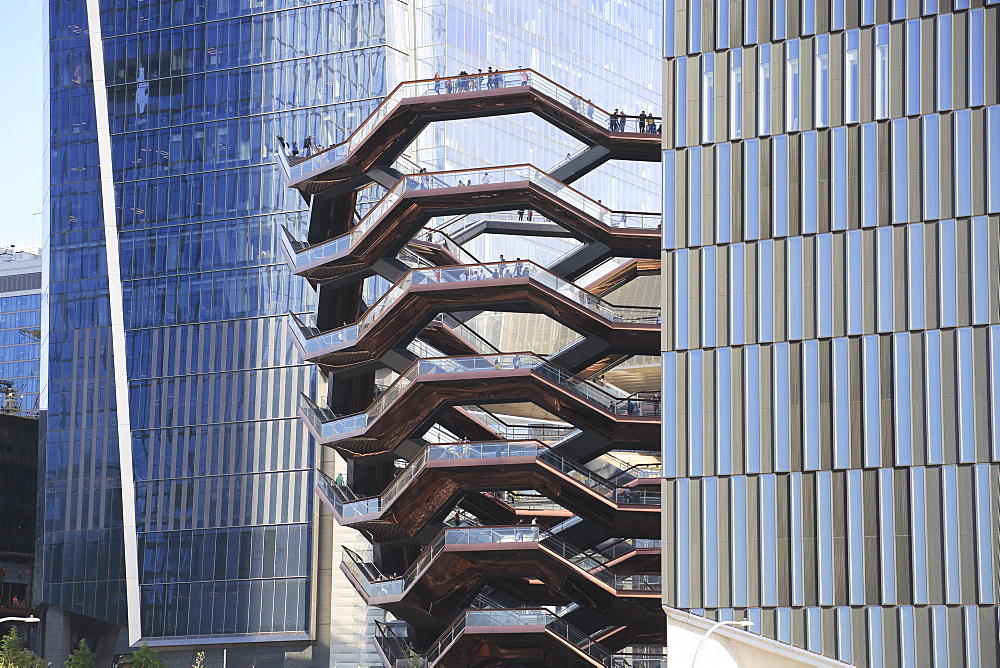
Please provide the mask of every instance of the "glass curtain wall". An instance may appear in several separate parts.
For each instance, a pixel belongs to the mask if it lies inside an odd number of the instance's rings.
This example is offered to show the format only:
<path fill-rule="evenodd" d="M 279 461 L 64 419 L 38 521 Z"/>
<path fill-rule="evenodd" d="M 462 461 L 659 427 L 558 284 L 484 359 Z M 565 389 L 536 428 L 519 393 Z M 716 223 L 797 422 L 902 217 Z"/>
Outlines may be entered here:
<path fill-rule="evenodd" d="M 97 145 L 97 125 L 85 2 L 49 2 L 49 118 L 48 305 L 48 383 L 43 382 L 40 456 L 39 527 L 35 581 L 37 601 L 116 624 L 126 625 L 120 462 L 115 420 L 116 404 L 110 344 L 111 324 L 100 188 L 101 169 Z"/>
<path fill-rule="evenodd" d="M 470 2 L 463 0 L 414 0 L 416 45 L 414 49 L 417 79 L 498 69 L 531 68 L 610 112 L 617 108 L 636 116 L 642 111 L 660 116 L 661 76 L 657 66 L 662 12 L 659 0 L 618 1 L 606 0 L 544 0 L 528 3 L 517 0 Z M 580 142 L 529 113 L 508 117 L 454 121 L 432 124 L 416 142 L 411 155 L 417 164 L 431 171 L 476 168 L 528 163 L 548 173 L 584 146 Z M 572 185 L 615 210 L 659 211 L 661 192 L 659 167 L 637 162 L 609 162 Z M 503 255 L 529 257 L 538 242 L 561 254 L 570 247 L 560 240 L 488 237 L 473 246 L 484 262 Z"/>
<path fill-rule="evenodd" d="M 126 623 L 121 534 L 122 510 L 109 332 L 108 288 L 98 175 L 113 176 L 123 292 L 132 448 L 138 544 L 142 636 L 165 642 L 192 642 L 208 636 L 250 640 L 308 639 L 314 606 L 311 596 L 314 445 L 296 415 L 296 396 L 311 387 L 314 371 L 299 361 L 286 336 L 286 313 L 312 310 L 313 292 L 284 268 L 277 245 L 282 223 L 298 234 L 306 228 L 306 203 L 285 187 L 273 160 L 280 135 L 301 145 L 310 134 L 320 146 L 342 141 L 397 81 L 404 52 L 387 46 L 388 34 L 401 32 L 396 0 L 205 2 L 109 0 L 100 3 L 112 165 L 98 164 L 85 1 L 50 2 L 52 142 L 50 368 L 43 569 L 45 602 L 114 623 Z"/>

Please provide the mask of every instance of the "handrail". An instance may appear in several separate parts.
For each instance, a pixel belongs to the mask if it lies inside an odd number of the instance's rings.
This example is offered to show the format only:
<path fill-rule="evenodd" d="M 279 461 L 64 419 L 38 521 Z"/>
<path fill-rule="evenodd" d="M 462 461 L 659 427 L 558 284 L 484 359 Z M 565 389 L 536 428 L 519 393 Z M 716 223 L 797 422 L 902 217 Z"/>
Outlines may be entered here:
<path fill-rule="evenodd" d="M 459 259 L 461 264 L 479 264 L 480 260 L 449 234 L 441 229 L 435 228 L 424 228 L 424 239 L 420 239 L 419 236 L 413 241 L 439 245 L 450 252 Z"/>
<path fill-rule="evenodd" d="M 481 412 L 482 416 L 488 427 L 499 434 L 504 435 L 505 439 L 510 441 L 521 440 L 538 440 L 542 441 L 554 437 L 563 438 L 566 433 L 574 429 L 572 426 L 544 423 L 509 424 L 493 413 L 480 405 L 475 406 L 475 410 Z"/>
<path fill-rule="evenodd" d="M 408 294 L 411 288 L 419 285 L 480 284 L 484 281 L 526 277 L 542 285 L 608 321 L 639 324 L 656 324 L 661 312 L 659 307 L 620 305 L 613 304 L 550 272 L 531 261 L 522 260 L 485 263 L 459 266 L 410 269 L 391 287 L 354 323 L 336 329 L 321 331 L 312 324 L 304 323 L 295 315 L 292 321 L 299 326 L 293 329 L 298 344 L 307 356 L 321 351 L 328 352 L 353 345 L 387 313 Z"/>
<path fill-rule="evenodd" d="M 577 209 L 603 226 L 610 228 L 660 229 L 662 222 L 662 214 L 614 211 L 595 200 L 553 178 L 547 173 L 529 164 L 520 164 L 483 169 L 479 168 L 404 175 L 365 215 L 348 233 L 313 245 L 298 249 L 285 245 L 293 268 L 321 261 L 330 261 L 347 254 L 376 224 L 406 192 L 426 189 L 432 179 L 444 185 L 440 187 L 469 187 L 474 179 L 480 185 L 528 182 L 538 186 Z"/>
<path fill-rule="evenodd" d="M 345 563 L 354 576 L 365 580 L 361 585 L 370 596 L 392 596 L 401 595 L 409 589 L 448 545 L 477 545 L 523 543 L 536 543 L 541 547 L 616 591 L 632 591 L 655 592 L 662 590 L 661 574 L 620 574 L 605 566 L 610 559 L 603 555 L 584 552 L 536 525 L 444 528 L 402 575 L 396 578 L 373 581 L 363 574 L 366 570 L 364 562 Z M 345 553 L 352 560 L 361 558 L 344 546 Z"/>
<path fill-rule="evenodd" d="M 521 608 L 519 609 L 479 609 L 467 610 L 454 621 L 442 634 L 425 656 L 429 666 L 434 666 L 443 657 L 447 650 L 467 627 L 518 626 L 541 626 L 598 663 L 609 668 L 613 668 L 613 654 L 596 643 L 587 644 L 587 636 L 545 608 L 533 609 Z"/>
<path fill-rule="evenodd" d="M 451 314 L 445 312 L 438 315 L 443 324 L 448 327 L 459 336 L 474 346 L 480 346 L 480 352 L 498 354 L 502 354 L 501 350 L 469 325 L 460 321 Z"/>
<path fill-rule="evenodd" d="M 344 416 L 336 416 L 327 408 L 320 406 L 304 395 L 300 406 L 307 413 L 307 418 L 318 434 L 325 438 L 360 430 L 372 422 L 408 387 L 421 375 L 444 375 L 491 370 L 511 370 L 526 369 L 560 386 L 565 390 L 594 405 L 600 410 L 617 415 L 626 414 L 628 402 L 627 396 L 618 396 L 594 383 L 571 374 L 541 357 L 528 352 L 494 355 L 480 355 L 418 359 L 385 390 L 365 412 Z M 645 414 L 646 408 L 640 406 L 640 414 Z"/>
<path fill-rule="evenodd" d="M 588 489 L 617 503 L 660 507 L 661 495 L 659 490 L 643 490 L 618 486 L 536 440 L 523 441 L 461 442 L 447 444 L 432 444 L 425 446 L 378 496 L 358 497 L 348 486 L 338 485 L 320 470 L 319 483 L 339 515 L 345 520 L 377 513 L 388 507 L 398 498 L 409 482 L 425 469 L 429 462 L 440 461 L 533 457 L 571 478 Z"/>
<path fill-rule="evenodd" d="M 400 83 L 389 93 L 369 116 L 342 142 L 314 153 L 296 162 L 292 167 L 299 167 L 307 163 L 309 169 L 291 170 L 294 177 L 333 165 L 345 159 L 373 133 L 375 129 L 404 99 L 429 95 L 444 95 L 453 93 L 527 86 L 536 89 L 569 108 L 578 115 L 601 127 L 616 132 L 634 132 L 627 127 L 626 121 L 641 118 L 636 115 L 620 114 L 615 117 L 600 107 L 574 93 L 565 87 L 529 68 L 499 72 L 470 74 L 409 81 Z M 652 130 L 656 131 L 661 123 L 654 122 Z M 655 121 L 661 121 L 661 117 L 649 115 Z M 648 125 L 645 134 L 659 134 L 649 131 Z M 635 133 L 642 133 L 637 124 Z"/>

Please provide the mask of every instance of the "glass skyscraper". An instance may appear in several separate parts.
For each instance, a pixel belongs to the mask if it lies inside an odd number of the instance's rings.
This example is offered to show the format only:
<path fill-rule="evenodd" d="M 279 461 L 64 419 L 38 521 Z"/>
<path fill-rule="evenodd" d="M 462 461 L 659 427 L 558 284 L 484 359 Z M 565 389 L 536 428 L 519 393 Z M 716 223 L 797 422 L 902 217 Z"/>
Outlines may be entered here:
<path fill-rule="evenodd" d="M 981 666 L 998 664 L 1000 439 L 1000 95 L 997 54 L 1000 2 L 990 1 L 876 2 L 751 1 L 722 3 L 667 0 L 664 48 L 664 402 L 664 603 L 716 619 L 752 619 L 758 633 L 859 666 Z"/>
<path fill-rule="evenodd" d="M 38 408 L 41 334 L 42 268 L 41 256 L 38 248 L 19 249 L 13 247 L 0 250 L 0 380 L 10 384 L 3 388 L 3 410 L 10 412 L 26 412 L 34 414 Z"/>
<path fill-rule="evenodd" d="M 109 624 L 98 648 L 114 647 L 117 627 L 128 629 L 126 646 L 142 637 L 154 645 L 287 641 L 274 650 L 251 649 L 245 658 L 279 666 L 283 655 L 309 661 L 308 640 L 322 637 L 324 620 L 317 618 L 317 591 L 313 487 L 314 445 L 295 414 L 298 393 L 310 389 L 314 371 L 299 362 L 286 337 L 286 313 L 311 310 L 313 296 L 281 265 L 276 243 L 281 225 L 300 231 L 308 218 L 306 202 L 285 188 L 272 158 L 279 134 L 301 143 L 310 133 L 323 145 L 338 142 L 378 104 L 404 55 L 392 46 L 397 0 L 208 2 L 112 0 L 51 0 L 49 53 L 50 193 L 48 224 L 47 392 L 42 399 L 47 429 L 42 451 L 41 531 L 36 600 L 47 605 L 47 658 L 57 657 L 72 635 L 98 635 L 75 614 Z"/>

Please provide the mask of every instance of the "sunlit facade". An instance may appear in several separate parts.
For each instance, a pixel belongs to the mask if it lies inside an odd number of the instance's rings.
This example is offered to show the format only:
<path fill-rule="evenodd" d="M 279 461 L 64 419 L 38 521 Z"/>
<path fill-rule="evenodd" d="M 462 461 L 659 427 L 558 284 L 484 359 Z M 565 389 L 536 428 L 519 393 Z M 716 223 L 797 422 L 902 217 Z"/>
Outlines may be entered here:
<path fill-rule="evenodd" d="M 1000 113 L 996 51 L 1000 3 L 988 2 L 772 2 L 706 3 L 674 0 L 667 3 L 664 49 L 664 405 L 664 503 L 664 603 L 718 620 L 750 618 L 764 635 L 859 666 L 992 665 L 997 662 L 1000 463 Z"/>
<path fill-rule="evenodd" d="M 50 2 L 50 166 L 47 438 L 38 585 L 53 633 L 49 659 L 58 660 L 61 640 L 76 624 L 63 610 L 127 629 L 117 648 L 145 639 L 155 646 L 230 645 L 228 658 L 276 666 L 286 659 L 318 660 L 331 651 L 329 605 L 318 606 L 316 577 L 313 443 L 295 415 L 296 396 L 313 384 L 314 371 L 299 362 L 285 335 L 287 313 L 310 311 L 313 297 L 281 264 L 276 245 L 282 224 L 293 229 L 305 222 L 305 202 L 284 187 L 270 153 L 276 133 L 300 142 L 312 132 L 324 143 L 338 142 L 375 107 L 395 79 L 391 19 L 402 5 L 394 0 L 231 3 L 73 1 Z M 115 644 L 113 630 L 99 642 Z"/>
<path fill-rule="evenodd" d="M 23 412 L 35 414 L 38 408 L 41 335 L 42 262 L 39 248 L 20 248 L 10 247 L 0 251 L 0 380 L 10 384 L 3 387 L 3 410 L 7 412 Z"/>

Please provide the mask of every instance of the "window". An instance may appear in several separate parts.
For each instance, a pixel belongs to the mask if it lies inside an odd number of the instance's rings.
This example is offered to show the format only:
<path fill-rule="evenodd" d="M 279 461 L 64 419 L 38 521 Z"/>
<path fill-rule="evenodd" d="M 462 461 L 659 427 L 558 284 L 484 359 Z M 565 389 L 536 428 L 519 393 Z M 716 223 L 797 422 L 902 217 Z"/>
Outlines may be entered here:
<path fill-rule="evenodd" d="M 825 35 L 818 35 L 814 41 L 815 50 L 814 85 L 815 127 L 826 127 L 829 123 L 829 60 L 828 47 L 829 37 Z"/>
<path fill-rule="evenodd" d="M 747 0 L 743 3 L 745 12 L 744 17 L 744 40 L 745 44 L 750 45 L 757 43 L 757 0 Z"/>
<path fill-rule="evenodd" d="M 852 30 L 845 33 L 845 61 L 844 84 L 845 88 L 844 95 L 844 121 L 849 124 L 859 122 L 859 53 L 858 46 L 859 34 L 857 30 Z"/>
<path fill-rule="evenodd" d="M 786 115 L 786 131 L 796 131 L 800 129 L 799 117 L 800 103 L 799 52 L 800 45 L 798 40 L 790 40 L 786 45 L 786 70 L 785 85 Z"/>
<path fill-rule="evenodd" d="M 687 103 L 686 86 L 687 58 L 679 58 L 674 61 L 675 85 L 675 104 L 674 108 L 675 120 L 675 146 L 682 147 L 687 145 L 686 118 L 686 107 Z"/>
<path fill-rule="evenodd" d="M 743 93 L 742 70 L 742 49 L 735 49 L 729 53 L 730 63 L 730 107 L 729 111 L 730 139 L 737 139 L 742 137 L 743 106 L 742 101 Z"/>
<path fill-rule="evenodd" d="M 710 53 L 702 55 L 701 117 L 701 143 L 709 143 L 713 141 L 714 129 L 714 103 L 715 99 L 714 82 L 714 54 Z"/>
<path fill-rule="evenodd" d="M 969 82 L 984 82 L 984 9 L 980 8 L 968 12 L 969 22 L 968 54 L 969 64 Z M 984 105 L 985 87 L 981 85 L 968 85 L 968 104 L 973 107 Z"/>
<path fill-rule="evenodd" d="M 920 87 L 921 75 L 920 66 L 921 60 L 920 37 L 920 22 L 917 18 L 906 22 L 905 26 L 906 46 L 906 60 L 904 64 L 905 72 L 905 115 L 920 115 Z"/>
<path fill-rule="evenodd" d="M 773 0 L 772 13 L 772 19 L 773 27 L 771 40 L 778 40 L 785 39 L 786 35 L 786 24 L 787 20 L 786 7 L 786 0 Z"/>
<path fill-rule="evenodd" d="M 716 13 L 716 49 L 725 49 L 729 47 L 729 7 L 727 3 L 721 3 L 717 6 Z"/>
<path fill-rule="evenodd" d="M 757 108 L 758 135 L 766 135 L 771 133 L 770 121 L 771 82 L 770 75 L 770 45 L 765 44 L 758 47 L 758 57 Z"/>
<path fill-rule="evenodd" d="M 946 13 L 936 17 L 937 29 L 937 107 L 938 111 L 950 110 L 952 106 L 952 15 Z M 978 80 L 971 80 L 972 87 L 983 87 L 974 83 Z"/>
<path fill-rule="evenodd" d="M 889 25 L 880 25 L 875 27 L 875 93 L 874 98 L 875 118 L 880 120 L 889 118 Z"/>

